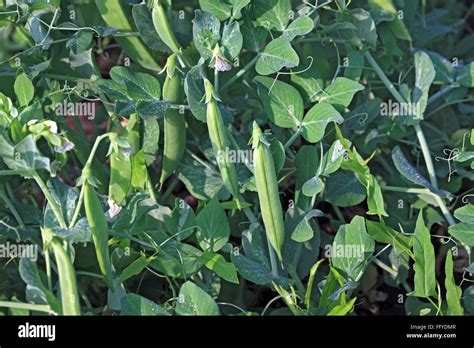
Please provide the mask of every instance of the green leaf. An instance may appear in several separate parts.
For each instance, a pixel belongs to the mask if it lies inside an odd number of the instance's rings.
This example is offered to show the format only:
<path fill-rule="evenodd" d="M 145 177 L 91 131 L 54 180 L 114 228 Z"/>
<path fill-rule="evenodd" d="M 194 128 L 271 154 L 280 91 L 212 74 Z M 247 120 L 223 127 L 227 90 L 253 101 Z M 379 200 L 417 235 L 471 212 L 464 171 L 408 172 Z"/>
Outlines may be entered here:
<path fill-rule="evenodd" d="M 14 83 L 14 90 L 18 100 L 20 106 L 27 106 L 34 97 L 34 87 L 32 82 L 25 73 L 21 73 L 16 79 Z"/>
<path fill-rule="evenodd" d="M 215 16 L 219 21 L 223 21 L 227 19 L 231 16 L 233 7 L 229 0 L 224 0 L 219 1 L 211 0 L 199 0 L 199 5 L 202 10 L 211 14 Z"/>
<path fill-rule="evenodd" d="M 210 166 L 206 166 L 192 158 L 186 153 L 178 168 L 179 170 L 179 178 L 185 185 L 188 191 L 195 197 L 202 200 L 208 200 L 220 193 L 223 188 L 223 182 L 219 172 Z"/>
<path fill-rule="evenodd" d="M 0 133 L 0 155 L 7 166 L 13 170 L 35 170 L 44 169 L 51 172 L 49 158 L 42 155 L 37 148 L 34 138 L 31 134 L 24 138 L 21 142 L 14 146 L 8 141 L 4 135 Z M 30 175 L 24 174 L 23 177 L 30 177 Z"/>
<path fill-rule="evenodd" d="M 343 207 L 353 206 L 362 202 L 366 197 L 366 188 L 360 183 L 352 172 L 342 171 L 337 171 L 328 178 L 326 182 L 325 197 L 327 201 L 338 206 Z"/>
<path fill-rule="evenodd" d="M 461 221 L 461 222 L 472 223 L 474 222 L 474 204 L 468 204 L 464 206 L 459 208 L 454 211 L 454 215 L 457 219 Z"/>
<path fill-rule="evenodd" d="M 359 45 L 364 42 L 371 46 L 371 47 L 375 47 L 377 42 L 377 34 L 376 27 L 374 21 L 371 16 L 370 13 L 360 8 L 349 11 L 344 11 L 340 16 L 339 21 L 342 22 L 346 21 L 354 25 L 356 29 L 350 29 L 345 32 L 345 36 L 354 41 Z"/>
<path fill-rule="evenodd" d="M 217 199 L 215 198 L 209 201 L 205 208 L 203 208 L 196 218 L 196 224 L 198 228 L 196 235 L 197 241 L 203 250 L 217 252 L 227 243 L 230 235 L 230 227 L 224 209 L 219 204 Z"/>
<path fill-rule="evenodd" d="M 200 258 L 200 260 L 207 268 L 216 273 L 219 277 L 228 281 L 235 284 L 239 284 L 237 273 L 236 269 L 233 263 L 227 262 L 223 256 L 216 253 L 204 252 Z"/>
<path fill-rule="evenodd" d="M 308 15 L 304 15 L 297 18 L 292 22 L 288 26 L 282 33 L 281 37 L 291 42 L 295 37 L 300 36 L 306 35 L 312 31 L 314 27 L 314 22 Z"/>
<path fill-rule="evenodd" d="M 464 289 L 463 298 L 463 303 L 464 307 L 469 314 L 474 314 L 474 285 L 472 285 Z"/>
<path fill-rule="evenodd" d="M 302 243 L 312 239 L 314 234 L 313 229 L 310 224 L 310 218 L 325 216 L 320 210 L 315 209 L 308 212 L 303 218 L 297 225 L 293 231 L 291 237 L 294 241 Z"/>
<path fill-rule="evenodd" d="M 212 51 L 215 46 L 219 41 L 220 37 L 220 23 L 218 19 L 213 15 L 209 13 L 199 10 L 195 10 L 195 17 L 193 21 L 193 41 L 196 47 L 202 58 L 206 60 L 212 58 Z"/>
<path fill-rule="evenodd" d="M 325 89 L 323 94 L 320 96 L 319 100 L 333 105 L 337 110 L 342 111 L 350 104 L 355 94 L 359 91 L 365 89 L 362 85 L 357 82 L 344 77 L 339 77 Z"/>
<path fill-rule="evenodd" d="M 234 22 L 231 24 L 225 24 L 222 35 L 221 44 L 224 54 L 227 58 L 232 59 L 236 58 L 239 54 L 242 48 L 243 42 L 243 37 L 240 31 L 240 27 L 238 22 Z"/>
<path fill-rule="evenodd" d="M 292 86 L 286 83 L 279 81 L 275 81 L 268 77 L 263 77 L 259 76 L 254 79 L 257 84 L 258 92 L 260 99 L 269 118 L 276 125 L 283 128 L 292 128 L 298 125 L 301 121 L 303 117 L 304 107 L 302 98 L 298 91 Z"/>
<path fill-rule="evenodd" d="M 393 245 L 397 250 L 407 253 L 411 253 L 412 237 L 404 235 L 389 227 L 385 225 L 384 221 L 378 222 L 366 220 L 366 225 L 368 234 L 376 241 L 380 243 L 389 244 Z"/>
<path fill-rule="evenodd" d="M 232 262 L 236 267 L 240 275 L 247 280 L 256 284 L 261 285 L 266 285 L 270 286 L 273 282 L 284 285 L 286 281 L 285 278 L 279 277 L 275 277 L 268 268 L 267 268 L 260 263 L 249 258 L 235 251 L 230 253 Z"/>
<path fill-rule="evenodd" d="M 205 95 L 204 80 L 205 73 L 202 65 L 196 65 L 190 69 L 186 76 L 184 84 L 184 90 L 187 97 L 188 104 L 193 115 L 197 119 L 202 122 L 206 123 L 206 105 L 203 101 L 204 95 Z"/>
<path fill-rule="evenodd" d="M 130 293 L 121 298 L 121 315 L 132 316 L 164 316 L 171 315 L 159 305 L 148 299 L 136 294 Z"/>
<path fill-rule="evenodd" d="M 414 279 L 415 287 L 413 294 L 415 296 L 426 298 L 430 296 L 436 296 L 435 256 L 434 248 L 431 242 L 430 234 L 424 222 L 422 213 L 420 210 L 416 224 L 415 231 L 413 237 L 413 249 L 415 261 L 415 275 Z"/>
<path fill-rule="evenodd" d="M 121 150 L 117 154 L 114 150 L 110 157 L 110 172 L 109 191 L 109 195 L 114 201 L 116 203 L 120 205 L 123 201 L 127 195 L 130 189 L 131 185 L 132 167 L 130 158 L 125 156 Z"/>
<path fill-rule="evenodd" d="M 456 285 L 454 278 L 453 269 L 454 268 L 452 252 L 453 251 L 449 250 L 446 257 L 445 268 L 445 280 L 446 294 L 446 298 L 448 305 L 450 315 L 463 315 L 464 311 L 461 305 L 461 301 L 462 291 L 460 287 Z"/>
<path fill-rule="evenodd" d="M 315 143 L 319 141 L 323 138 L 328 123 L 333 122 L 342 123 L 344 120 L 337 110 L 331 105 L 325 102 L 320 102 L 312 107 L 306 114 L 301 125 L 304 128 L 302 133 L 304 138 L 311 143 Z"/>
<path fill-rule="evenodd" d="M 116 66 L 111 69 L 110 74 L 113 80 L 126 86 L 127 94 L 130 98 L 136 102 L 143 100 L 159 100 L 161 97 L 161 87 L 159 81 L 153 76 L 148 74 L 136 72 L 124 67 Z"/>
<path fill-rule="evenodd" d="M 91 32 L 83 31 L 78 31 L 73 35 L 71 39 L 67 41 L 66 46 L 68 48 L 75 54 L 79 54 L 83 52 L 88 49 L 93 39 L 93 35 Z"/>
<path fill-rule="evenodd" d="M 353 307 L 355 302 L 357 299 L 357 297 L 355 297 L 347 303 L 335 306 L 335 307 L 331 309 L 331 311 L 326 315 L 331 316 L 343 316 L 350 312 Z"/>
<path fill-rule="evenodd" d="M 283 68 L 291 68 L 299 65 L 299 56 L 288 41 L 282 38 L 278 38 L 271 41 L 265 48 L 258 59 L 256 65 L 256 70 L 259 75 L 269 75 L 279 71 Z"/>
<path fill-rule="evenodd" d="M 325 185 L 319 176 L 315 176 L 313 177 L 307 181 L 306 181 L 302 187 L 302 191 L 304 195 L 308 197 L 312 197 L 320 193 Z"/>
<path fill-rule="evenodd" d="M 264 27 L 269 30 L 274 29 L 281 32 L 284 30 L 288 23 L 290 18 L 291 4 L 291 0 L 252 0 L 252 9 L 259 25 Z"/>
<path fill-rule="evenodd" d="M 175 310 L 178 315 L 219 315 L 219 310 L 218 306 L 212 297 L 208 295 L 205 291 L 191 281 L 186 281 L 181 287 L 176 305 Z"/>
<path fill-rule="evenodd" d="M 192 209 L 185 200 L 178 198 L 175 201 L 175 207 L 170 215 L 165 216 L 165 223 L 168 234 L 174 238 L 180 241 L 189 238 L 194 232 L 195 228 L 195 215 Z"/>
<path fill-rule="evenodd" d="M 136 26 L 145 45 L 153 50 L 166 53 L 171 53 L 171 51 L 167 45 L 163 42 L 157 33 L 154 26 L 152 17 L 151 12 L 145 3 L 133 5 L 132 10 L 133 18 Z"/>
<path fill-rule="evenodd" d="M 467 87 L 474 87 L 474 62 L 472 62 L 467 65 L 462 66 L 459 70 L 457 77 L 457 80 L 462 86 Z"/>
<path fill-rule="evenodd" d="M 367 233 L 365 225 L 365 219 L 360 216 L 355 216 L 349 224 L 341 226 L 338 231 L 331 249 L 331 265 L 340 272 L 346 280 L 358 281 L 361 277 L 368 260 L 373 253 L 375 246 L 374 242 Z"/>
<path fill-rule="evenodd" d="M 159 148 L 160 130 L 159 124 L 157 120 L 153 118 L 149 118 L 144 120 L 143 150 L 144 152 L 146 165 L 149 166 L 156 160 L 156 156 Z"/>
<path fill-rule="evenodd" d="M 147 258 L 143 253 L 140 257 L 135 260 L 123 270 L 120 276 L 120 282 L 124 282 L 130 278 L 141 273 L 150 263 L 154 258 L 150 257 L 151 258 Z"/>
<path fill-rule="evenodd" d="M 295 190 L 295 199 L 296 205 L 300 208 L 304 210 L 309 210 L 311 206 L 311 198 L 306 196 L 302 189 L 306 182 L 315 174 L 318 169 L 319 164 L 317 147 L 314 145 L 305 145 L 300 148 L 297 153 L 295 162 L 296 166 L 297 174 Z"/>
<path fill-rule="evenodd" d="M 250 15 L 249 11 L 245 11 L 243 17 L 244 21 L 241 27 L 241 31 L 243 36 L 243 47 L 251 52 L 260 52 L 263 46 L 265 41 L 269 34 L 267 30 L 261 27 L 255 27 L 252 23 L 253 19 Z"/>
<path fill-rule="evenodd" d="M 415 169 L 408 161 L 399 146 L 395 146 L 392 150 L 392 159 L 398 172 L 404 177 L 411 182 L 424 187 L 428 189 L 434 193 L 443 197 L 450 197 L 452 196 L 449 192 L 442 190 L 437 189 Z"/>
<path fill-rule="evenodd" d="M 449 230 L 449 234 L 458 240 L 472 247 L 474 247 L 474 222 L 467 222 L 465 223 L 459 223 L 455 225 L 450 226 L 448 232 Z"/>
<path fill-rule="evenodd" d="M 36 262 L 33 262 L 30 258 L 26 257 L 21 257 L 19 264 L 19 271 L 21 278 L 26 284 L 29 291 L 34 291 L 37 295 L 34 302 L 38 304 L 49 304 L 54 311 L 61 314 L 61 305 L 59 301 L 55 296 L 43 283 L 41 279 L 40 274 L 38 270 Z"/>
<path fill-rule="evenodd" d="M 422 51 L 420 51 L 415 54 L 415 85 L 412 94 L 412 102 L 416 104 L 420 114 L 416 116 L 421 117 L 425 110 L 427 105 L 429 89 L 435 77 L 436 73 L 432 62 L 428 54 Z"/>
<path fill-rule="evenodd" d="M 233 14 L 232 15 L 234 19 L 239 19 L 243 16 L 242 15 L 241 11 L 249 4 L 250 4 L 251 0 L 230 0 L 233 5 L 233 9 L 232 10 Z"/>

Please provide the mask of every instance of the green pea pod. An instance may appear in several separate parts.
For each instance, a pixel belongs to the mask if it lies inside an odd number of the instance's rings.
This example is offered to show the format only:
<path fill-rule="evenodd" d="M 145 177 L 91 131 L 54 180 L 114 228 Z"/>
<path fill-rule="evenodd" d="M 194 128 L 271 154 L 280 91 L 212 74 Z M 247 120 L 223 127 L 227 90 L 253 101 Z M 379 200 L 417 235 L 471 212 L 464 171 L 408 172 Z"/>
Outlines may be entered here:
<path fill-rule="evenodd" d="M 170 109 L 166 111 L 164 118 L 164 138 L 163 161 L 160 183 L 162 186 L 165 181 L 177 167 L 181 160 L 184 154 L 186 141 L 186 125 L 184 115 L 180 113 L 180 110 L 174 109 Z M 176 54 L 172 54 L 168 59 L 167 66 L 167 75 L 163 87 L 163 99 L 171 103 L 181 103 L 183 100 L 183 88 L 181 79 L 175 68 L 176 60 Z"/>
<path fill-rule="evenodd" d="M 109 195 L 114 201 L 116 203 L 120 205 L 123 201 L 127 195 L 130 189 L 131 185 L 131 179 L 132 171 L 131 162 L 130 158 L 126 158 L 126 156 L 120 150 L 117 154 L 115 151 L 110 155 L 110 174 L 109 191 Z"/>
<path fill-rule="evenodd" d="M 217 162 L 224 184 L 234 197 L 238 209 L 242 209 L 242 204 L 239 189 L 236 170 L 235 166 L 225 154 L 231 149 L 231 147 L 226 128 L 220 111 L 216 102 L 215 92 L 214 92 L 213 87 L 209 80 L 205 79 L 206 98 L 207 108 L 206 114 L 208 130 L 214 152 L 217 158 Z"/>
<path fill-rule="evenodd" d="M 157 0 L 152 10 L 152 17 L 154 26 L 156 31 L 163 42 L 170 48 L 173 53 L 177 53 L 180 51 L 181 47 L 176 38 L 172 30 L 169 20 L 162 4 L 162 0 Z"/>
<path fill-rule="evenodd" d="M 110 27 L 118 29 L 121 31 L 130 32 L 135 32 L 136 28 L 129 21 L 130 16 L 130 11 L 127 11 L 126 4 L 121 0 L 109 0 L 105 1 L 97 1 L 95 2 L 104 22 Z M 159 71 L 162 69 L 158 63 L 155 60 L 151 52 L 139 37 L 133 36 L 116 36 L 115 39 L 127 55 L 133 60 L 137 62 L 145 68 L 150 70 Z"/>
<path fill-rule="evenodd" d="M 84 183 L 84 203 L 86 215 L 92 234 L 98 261 L 101 272 L 104 276 L 104 279 L 108 287 L 113 290 L 113 275 L 111 263 L 109 255 L 108 244 L 108 239 L 109 235 L 107 222 L 99 200 L 93 186 L 86 180 Z"/>
<path fill-rule="evenodd" d="M 285 234 L 283 218 L 283 212 L 279 196 L 277 177 L 272 154 L 269 145 L 264 138 L 261 130 L 255 121 L 253 127 L 253 147 L 254 151 L 253 158 L 254 172 L 262 217 L 265 227 L 266 235 L 277 254 L 280 261 L 282 260 L 282 256 L 281 251 L 283 246 Z"/>
<path fill-rule="evenodd" d="M 77 288 L 75 271 L 69 256 L 65 250 L 61 241 L 57 238 L 52 238 L 51 242 L 51 246 L 55 256 L 60 287 L 62 308 L 63 315 L 81 315 L 79 298 Z"/>

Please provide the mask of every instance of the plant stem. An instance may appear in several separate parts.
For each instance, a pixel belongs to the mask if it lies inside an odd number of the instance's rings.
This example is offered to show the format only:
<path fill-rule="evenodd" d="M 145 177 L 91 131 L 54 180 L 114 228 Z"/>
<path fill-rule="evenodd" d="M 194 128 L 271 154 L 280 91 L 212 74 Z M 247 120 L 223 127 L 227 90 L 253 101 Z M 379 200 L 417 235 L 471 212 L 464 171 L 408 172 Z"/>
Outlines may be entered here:
<path fill-rule="evenodd" d="M 0 170 L 0 176 L 6 176 L 23 175 L 30 175 L 32 174 L 32 170 L 24 169 L 18 170 Z"/>
<path fill-rule="evenodd" d="M 19 309 L 24 309 L 33 311 L 37 311 L 44 312 L 52 314 L 56 314 L 51 308 L 49 305 L 40 305 L 36 304 L 24 303 L 9 301 L 0 301 L 0 307 L 12 308 Z"/>
<path fill-rule="evenodd" d="M 297 130 L 284 145 L 284 149 L 287 150 L 299 137 L 303 129 L 303 127 L 299 127 Z"/>
<path fill-rule="evenodd" d="M 428 98 L 427 105 L 429 105 L 433 103 L 435 101 L 449 92 L 453 89 L 459 87 L 459 84 L 457 83 L 451 83 L 451 84 L 441 89 L 437 92 Z"/>
<path fill-rule="evenodd" d="M 84 185 L 82 185 L 81 188 L 79 196 L 71 221 L 69 225 L 69 228 L 73 228 L 76 223 L 79 216 L 83 201 L 84 193 Z"/>
<path fill-rule="evenodd" d="M 303 294 L 305 294 L 306 290 L 306 289 L 300 278 L 298 276 L 296 271 L 291 271 L 289 273 L 291 277 L 295 282 L 297 289 Z"/>
<path fill-rule="evenodd" d="M 224 90 L 228 88 L 242 76 L 251 68 L 255 65 L 260 55 L 259 52 L 255 57 L 240 70 L 231 78 L 222 85 L 221 90 Z"/>
<path fill-rule="evenodd" d="M 405 193 L 424 194 L 428 194 L 430 195 L 437 196 L 437 195 L 427 189 L 417 188 L 407 188 L 403 187 L 387 186 L 381 186 L 381 189 L 386 191 L 399 192 Z"/>

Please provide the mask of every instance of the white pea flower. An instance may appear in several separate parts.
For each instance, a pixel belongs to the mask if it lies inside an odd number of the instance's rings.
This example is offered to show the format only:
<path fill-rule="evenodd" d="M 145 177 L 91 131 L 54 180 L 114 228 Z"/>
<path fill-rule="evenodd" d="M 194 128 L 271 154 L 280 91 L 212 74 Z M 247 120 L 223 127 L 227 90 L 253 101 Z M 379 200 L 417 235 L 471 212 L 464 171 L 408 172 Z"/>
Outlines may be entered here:
<path fill-rule="evenodd" d="M 44 124 L 49 127 L 49 131 L 54 134 L 57 134 L 58 130 L 58 127 L 56 122 L 50 120 L 46 120 L 45 122 L 44 120 Z"/>
<path fill-rule="evenodd" d="M 114 218 L 119 214 L 122 209 L 122 207 L 116 204 L 112 198 L 110 196 L 108 199 L 109 210 L 107 212 L 108 217 L 110 220 Z"/>
<path fill-rule="evenodd" d="M 56 152 L 60 153 L 64 153 L 69 151 L 73 149 L 75 145 L 75 144 L 68 140 L 67 140 L 60 146 L 55 146 L 54 148 Z"/>

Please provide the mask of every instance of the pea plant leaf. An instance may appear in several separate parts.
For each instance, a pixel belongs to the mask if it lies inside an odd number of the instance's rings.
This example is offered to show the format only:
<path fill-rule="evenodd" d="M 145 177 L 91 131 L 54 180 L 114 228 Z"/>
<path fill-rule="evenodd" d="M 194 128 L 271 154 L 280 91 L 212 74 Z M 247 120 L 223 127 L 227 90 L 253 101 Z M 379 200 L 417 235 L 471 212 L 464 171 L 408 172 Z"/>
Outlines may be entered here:
<path fill-rule="evenodd" d="M 315 143 L 321 140 L 324 135 L 327 125 L 331 122 L 343 123 L 341 122 L 345 121 L 338 111 L 331 105 L 325 102 L 320 102 L 313 106 L 306 114 L 301 124 L 303 137 L 308 141 L 312 143 Z"/>
<path fill-rule="evenodd" d="M 413 237 L 413 250 L 415 262 L 415 278 L 414 276 L 415 286 L 413 295 L 424 298 L 432 296 L 436 296 L 436 288 L 435 265 L 434 249 L 430 237 L 430 233 L 425 225 L 422 213 L 418 215 L 415 231 Z"/>
<path fill-rule="evenodd" d="M 420 114 L 419 117 L 421 117 L 421 114 L 425 111 L 428 99 L 428 92 L 431 85 L 435 77 L 435 70 L 432 62 L 428 54 L 424 52 L 420 51 L 415 54 L 415 84 L 414 89 L 412 95 L 412 102 L 415 103 Z"/>
<path fill-rule="evenodd" d="M 254 80 L 257 84 L 258 92 L 261 101 L 268 116 L 273 123 L 280 127 L 287 128 L 292 128 L 298 125 L 301 121 L 303 117 L 304 107 L 302 98 L 298 91 L 292 86 L 286 83 L 279 81 L 274 81 L 271 78 L 259 76 Z"/>
<path fill-rule="evenodd" d="M 299 65 L 299 56 L 288 41 L 283 38 L 278 38 L 271 41 L 260 55 L 256 65 L 256 71 L 261 75 L 269 75 L 279 71 L 283 68 L 291 68 Z"/>
<path fill-rule="evenodd" d="M 219 315 L 219 310 L 218 306 L 212 297 L 208 294 L 202 289 L 194 283 L 190 281 L 184 283 L 181 287 L 178 298 L 177 304 L 175 310 L 178 315 Z"/>
<path fill-rule="evenodd" d="M 218 42 L 220 38 L 220 28 L 221 26 L 218 18 L 211 14 L 200 10 L 195 11 L 195 17 L 193 21 L 193 40 L 195 45 L 201 56 L 205 59 L 210 59 L 212 56 L 212 51 L 214 47 Z"/>
<path fill-rule="evenodd" d="M 17 97 L 21 106 L 27 106 L 34 97 L 34 87 L 31 81 L 25 73 L 21 73 L 16 79 L 14 85 L 14 90 Z"/>
<path fill-rule="evenodd" d="M 230 230 L 224 209 L 219 204 L 216 198 L 212 199 L 206 206 L 196 217 L 196 224 L 198 229 L 196 233 L 196 237 L 202 249 L 216 252 L 222 248 L 227 242 L 230 234 Z"/>
<path fill-rule="evenodd" d="M 374 251 L 375 246 L 374 242 L 367 233 L 364 218 L 356 215 L 349 224 L 341 226 L 336 235 L 331 250 L 331 265 L 335 268 L 343 275 L 346 280 L 358 281 L 360 278 L 369 258 Z"/>
<path fill-rule="evenodd" d="M 281 37 L 291 42 L 295 37 L 305 35 L 312 31 L 314 27 L 314 22 L 308 15 L 304 15 L 297 18 L 288 25 L 282 33 Z"/>
<path fill-rule="evenodd" d="M 281 32 L 285 29 L 289 21 L 290 17 L 289 17 L 291 9 L 291 0 L 256 0 L 252 2 L 252 8 L 255 14 L 256 19 L 258 24 L 264 27 L 269 30 L 274 29 Z"/>

